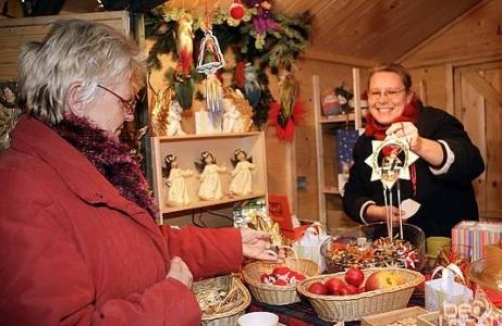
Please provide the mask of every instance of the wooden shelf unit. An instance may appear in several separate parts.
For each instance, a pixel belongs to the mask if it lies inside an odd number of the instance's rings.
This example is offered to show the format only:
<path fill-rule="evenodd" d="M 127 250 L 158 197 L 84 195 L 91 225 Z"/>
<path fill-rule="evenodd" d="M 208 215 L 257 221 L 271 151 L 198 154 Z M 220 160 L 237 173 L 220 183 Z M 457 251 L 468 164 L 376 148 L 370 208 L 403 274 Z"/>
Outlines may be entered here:
<path fill-rule="evenodd" d="M 328 208 L 327 196 L 340 196 L 340 192 L 336 176 L 336 157 L 330 157 L 325 151 L 325 143 L 323 139 L 326 137 L 325 129 L 332 127 L 335 128 L 342 128 L 350 123 L 357 129 L 361 128 L 362 124 L 361 105 L 360 100 L 361 96 L 360 83 L 360 72 L 358 68 L 353 68 L 354 113 L 326 116 L 321 115 L 322 110 L 321 105 L 321 90 L 319 84 L 319 76 L 315 75 L 312 76 L 312 83 L 314 98 L 315 124 L 316 128 L 317 175 L 318 179 L 318 194 L 319 216 L 319 222 L 327 226 L 327 221 L 328 211 L 333 211 L 332 207 Z M 326 158 L 332 158 L 332 168 L 331 172 L 326 171 Z M 335 207 L 335 211 L 342 211 L 342 207 Z M 336 203 L 335 206 L 339 205 L 340 200 L 331 201 Z M 334 151 L 334 144 L 333 149 L 332 154 Z"/>
<path fill-rule="evenodd" d="M 201 209 L 209 209 L 215 206 L 227 205 L 232 208 L 233 203 L 267 196 L 267 178 L 265 138 L 263 132 L 251 132 L 247 133 L 236 133 L 205 135 L 193 135 L 166 137 L 150 137 L 153 177 L 153 189 L 162 214 L 159 223 L 163 224 L 165 219 L 180 212 Z M 200 183 L 194 162 L 200 162 L 200 153 L 206 150 L 212 152 L 216 159 L 216 164 L 227 166 L 227 172 L 221 174 L 222 188 L 225 196 L 220 200 L 205 201 L 198 198 L 197 193 Z M 177 156 L 180 168 L 193 170 L 194 175 L 185 179 L 189 192 L 191 203 L 183 206 L 167 206 L 165 195 L 167 189 L 162 174 L 162 170 L 164 163 L 164 157 L 168 154 L 173 154 Z M 252 173 L 253 179 L 253 194 L 246 196 L 229 196 L 227 192 L 233 167 L 230 160 L 233 156 L 234 149 L 244 149 L 257 165 Z"/>

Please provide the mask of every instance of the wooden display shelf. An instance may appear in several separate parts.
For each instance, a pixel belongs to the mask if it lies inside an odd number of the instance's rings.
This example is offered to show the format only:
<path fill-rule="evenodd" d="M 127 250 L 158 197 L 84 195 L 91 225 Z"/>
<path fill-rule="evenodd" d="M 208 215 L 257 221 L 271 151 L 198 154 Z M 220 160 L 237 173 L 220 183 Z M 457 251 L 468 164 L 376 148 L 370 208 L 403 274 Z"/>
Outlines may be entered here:
<path fill-rule="evenodd" d="M 198 135 L 193 134 L 180 136 L 166 137 L 151 137 L 151 158 L 154 193 L 162 213 L 159 223 L 163 223 L 164 219 L 175 216 L 184 211 L 188 214 L 190 210 L 201 209 L 225 205 L 231 208 L 233 203 L 267 196 L 267 168 L 264 132 L 249 132 L 247 133 L 229 133 Z M 193 175 L 185 179 L 185 183 L 188 190 L 191 203 L 181 206 L 166 206 L 166 197 L 167 187 L 161 171 L 164 166 L 164 157 L 169 154 L 174 154 L 178 159 L 179 167 L 183 169 L 192 169 Z M 220 174 L 222 189 L 224 196 L 221 200 L 204 201 L 199 199 L 197 193 L 200 185 L 199 174 L 194 163 L 200 161 L 200 154 L 206 150 L 211 152 L 216 159 L 216 164 L 220 166 L 226 166 L 227 171 Z M 231 197 L 227 195 L 233 168 L 231 161 L 236 149 L 243 149 L 257 166 L 252 172 L 253 182 L 253 194 L 245 196 Z"/>
<path fill-rule="evenodd" d="M 337 123 L 354 122 L 355 120 L 355 114 L 353 113 L 349 113 L 348 115 L 346 114 L 335 115 L 323 116 L 320 117 L 319 122 L 321 124 Z"/>
<path fill-rule="evenodd" d="M 327 194 L 340 195 L 340 191 L 339 191 L 338 187 L 332 186 L 325 186 L 325 187 L 321 189 L 321 192 L 325 194 Z"/>
<path fill-rule="evenodd" d="M 314 114 L 316 126 L 316 149 L 317 177 L 319 185 L 332 184 L 337 179 L 336 172 L 333 176 L 331 165 L 327 165 L 327 161 L 331 159 L 335 165 L 337 159 L 333 156 L 334 148 L 324 144 L 332 144 L 332 139 L 324 139 L 329 134 L 329 138 L 333 138 L 335 135 L 331 133 L 326 133 L 326 129 L 335 129 L 343 128 L 345 124 L 351 128 L 357 129 L 361 128 L 363 119 L 361 107 L 360 71 L 359 68 L 352 68 L 354 98 L 354 111 L 348 114 L 332 115 L 326 116 L 322 115 L 321 98 L 320 99 L 321 91 L 319 84 L 319 75 L 312 75 L 312 85 L 314 109 Z M 323 224 L 327 224 L 327 197 L 340 194 L 339 190 L 332 186 L 327 187 L 319 186 L 318 191 L 319 221 Z M 331 148 L 330 152 L 325 148 Z M 329 170 L 327 166 L 330 166 Z"/>
<path fill-rule="evenodd" d="M 248 138 L 254 136 L 258 136 L 262 133 L 257 131 L 258 132 L 238 133 L 231 133 L 209 134 L 198 135 L 196 134 L 191 134 L 179 136 L 166 136 L 156 137 L 159 142 L 179 142 L 186 141 L 203 140 L 222 139 L 229 138 L 227 139 L 244 138 Z"/>
<path fill-rule="evenodd" d="M 237 202 L 249 200 L 261 197 L 265 197 L 268 195 L 265 193 L 254 193 L 247 196 L 239 196 L 231 197 L 225 196 L 219 200 L 205 201 L 199 200 L 187 205 L 181 206 L 169 206 L 165 205 L 161 211 L 164 215 L 165 214 L 173 213 L 185 210 L 191 210 L 205 208 L 212 206 L 222 205 L 227 204 L 231 204 Z"/>
<path fill-rule="evenodd" d="M 423 315 L 428 313 L 428 311 L 421 307 L 416 306 L 414 307 L 410 307 L 397 310 L 374 315 L 366 316 L 362 318 L 361 326 L 385 326 L 398 323 L 402 320 L 410 318 L 415 320 L 415 325 L 417 325 L 419 316 Z M 411 321 L 408 325 L 412 325 Z"/>

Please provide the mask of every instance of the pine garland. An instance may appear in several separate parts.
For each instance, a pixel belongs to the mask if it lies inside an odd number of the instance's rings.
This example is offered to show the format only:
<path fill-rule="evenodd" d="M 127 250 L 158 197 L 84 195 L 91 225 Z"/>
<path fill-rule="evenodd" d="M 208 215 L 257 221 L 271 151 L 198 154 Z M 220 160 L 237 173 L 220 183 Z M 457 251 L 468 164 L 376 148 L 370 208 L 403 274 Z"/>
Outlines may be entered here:
<path fill-rule="evenodd" d="M 269 23 L 269 27 L 264 29 L 259 10 L 256 5 L 251 7 L 247 6 L 245 15 L 239 22 L 219 8 L 214 14 L 211 21 L 213 35 L 217 38 L 222 52 L 226 52 L 229 48 L 234 53 L 236 60 L 253 63 L 258 63 L 258 77 L 262 90 L 262 97 L 253 117 L 254 124 L 259 127 L 267 121 L 269 105 L 274 100 L 268 87 L 269 82 L 265 70 L 270 67 L 273 74 L 278 75 L 281 69 L 293 70 L 295 66 L 295 61 L 300 53 L 305 50 L 309 39 L 311 17 L 308 12 L 292 18 L 270 12 L 266 17 Z M 146 37 L 155 41 L 148 54 L 148 69 L 161 70 L 162 66 L 159 56 L 165 54 L 171 55 L 174 62 L 178 59 L 176 50 L 175 33 L 176 23 L 178 19 L 185 11 L 181 9 L 165 11 L 161 5 L 146 15 Z M 194 20 L 193 28 L 195 32 L 194 44 L 196 48 L 204 34 L 203 29 L 205 22 L 204 16 Z M 166 71 L 165 78 L 172 84 L 172 71 Z M 198 82 L 197 74 L 192 74 L 194 82 Z"/>

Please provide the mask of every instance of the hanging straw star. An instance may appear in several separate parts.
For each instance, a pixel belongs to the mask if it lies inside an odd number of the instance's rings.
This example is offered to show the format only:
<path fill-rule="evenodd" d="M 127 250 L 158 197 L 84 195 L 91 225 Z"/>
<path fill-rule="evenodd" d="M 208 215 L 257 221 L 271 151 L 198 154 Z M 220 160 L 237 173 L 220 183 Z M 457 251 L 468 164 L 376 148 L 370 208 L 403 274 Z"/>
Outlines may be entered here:
<path fill-rule="evenodd" d="M 401 195 L 399 179 L 403 179 L 410 180 L 409 166 L 415 162 L 419 157 L 409 149 L 409 144 L 405 141 L 393 135 L 389 135 L 383 141 L 373 140 L 372 145 L 373 152 L 364 162 L 372 168 L 371 181 L 381 180 L 383 187 L 384 203 L 386 207 L 388 237 L 393 238 L 392 212 L 393 202 L 392 190 L 395 184 L 397 184 L 397 195 L 399 215 L 399 235 L 402 240 L 403 236 L 403 225 L 401 213 Z"/>

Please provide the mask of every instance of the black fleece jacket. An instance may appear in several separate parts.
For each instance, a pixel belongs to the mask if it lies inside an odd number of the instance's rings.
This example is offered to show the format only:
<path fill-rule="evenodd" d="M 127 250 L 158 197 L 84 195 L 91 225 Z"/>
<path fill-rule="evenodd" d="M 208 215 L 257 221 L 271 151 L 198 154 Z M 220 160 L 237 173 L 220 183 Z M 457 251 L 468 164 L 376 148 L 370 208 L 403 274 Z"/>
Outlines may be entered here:
<path fill-rule="evenodd" d="M 427 236 L 446 236 L 451 237 L 451 229 L 459 222 L 463 220 L 478 220 L 479 215 L 472 181 L 484 171 L 484 162 L 477 147 L 471 141 L 460 121 L 443 110 L 430 107 L 420 108 L 420 115 L 416 125 L 420 136 L 433 140 L 443 140 L 454 154 L 454 161 L 445 174 L 434 175 L 430 169 L 441 169 L 446 161 L 439 167 L 433 167 L 424 160 L 420 158 L 414 163 L 416 171 L 416 191 L 414 191 L 411 180 L 399 180 L 401 192 L 401 201 L 410 198 L 421 204 L 419 211 L 406 222 L 421 228 Z M 354 220 L 362 223 L 360 214 L 362 206 L 369 201 L 373 201 L 378 205 L 384 205 L 383 187 L 380 181 L 370 181 L 371 169 L 364 161 L 372 152 L 371 139 L 363 134 L 356 143 L 353 154 L 354 163 L 350 171 L 349 178 L 344 190 L 343 205 L 344 211 Z M 397 203 L 397 197 L 393 196 L 393 203 Z M 396 185 L 393 192 L 396 196 Z M 445 146 L 442 146 L 446 156 Z"/>

